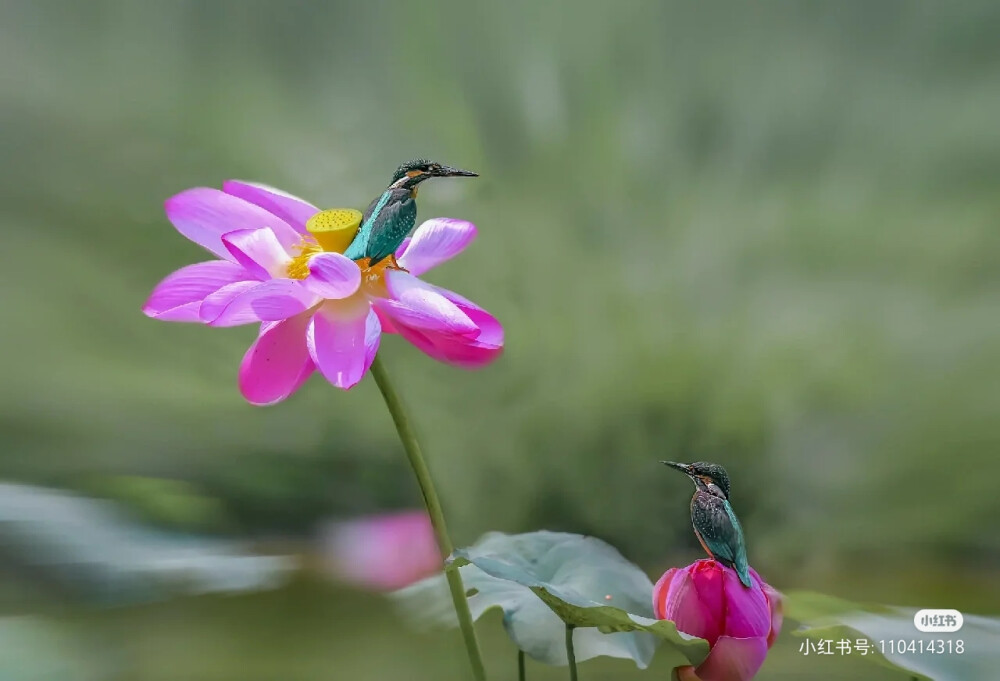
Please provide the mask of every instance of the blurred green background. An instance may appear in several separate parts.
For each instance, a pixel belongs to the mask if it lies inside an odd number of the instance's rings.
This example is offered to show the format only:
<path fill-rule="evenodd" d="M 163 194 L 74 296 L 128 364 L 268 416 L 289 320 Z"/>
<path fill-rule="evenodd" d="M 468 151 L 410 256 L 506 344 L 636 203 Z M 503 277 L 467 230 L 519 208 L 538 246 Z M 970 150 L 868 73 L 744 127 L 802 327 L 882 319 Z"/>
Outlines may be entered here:
<path fill-rule="evenodd" d="M 372 380 L 345 394 L 314 378 L 288 402 L 260 410 L 244 403 L 235 386 L 237 366 L 255 328 L 215 329 L 150 321 L 139 312 L 147 293 L 166 273 L 206 255 L 171 229 L 162 200 L 186 188 L 240 177 L 273 184 L 327 207 L 368 205 L 401 160 L 424 156 L 481 172 L 480 180 L 430 183 L 420 195 L 420 217 L 455 216 L 475 221 L 481 236 L 465 254 L 428 276 L 485 306 L 507 326 L 507 353 L 484 371 L 469 373 L 434 363 L 396 337 L 385 339 L 382 353 L 413 413 L 458 543 L 469 543 L 486 530 L 558 529 L 600 535 L 655 575 L 699 555 L 687 518 L 688 483 L 656 464 L 660 458 L 721 461 L 729 470 L 753 565 L 779 588 L 808 587 L 856 600 L 1000 613 L 1000 458 L 1000 276 L 1000 5 L 989 1 L 706 4 L 586 0 L 570 2 L 0 2 L 0 258 L 4 316 L 0 338 L 0 477 L 118 499 L 154 525 L 310 547 L 323 520 L 418 505 L 419 495 Z M 125 679 L 460 679 L 467 671 L 456 634 L 407 635 L 380 598 L 343 591 L 307 575 L 284 590 L 244 597 L 204 597 L 102 612 L 3 593 L 4 614 L 43 611 L 61 627 L 114 641 Z M 802 658 L 786 636 L 760 678 L 897 678 L 853 660 Z M 514 653 L 495 617 L 482 626 L 493 678 L 514 678 Z M 608 660 L 584 665 L 585 679 L 666 678 L 667 670 L 642 672 Z M 565 670 L 532 668 L 531 678 L 562 678 Z"/>

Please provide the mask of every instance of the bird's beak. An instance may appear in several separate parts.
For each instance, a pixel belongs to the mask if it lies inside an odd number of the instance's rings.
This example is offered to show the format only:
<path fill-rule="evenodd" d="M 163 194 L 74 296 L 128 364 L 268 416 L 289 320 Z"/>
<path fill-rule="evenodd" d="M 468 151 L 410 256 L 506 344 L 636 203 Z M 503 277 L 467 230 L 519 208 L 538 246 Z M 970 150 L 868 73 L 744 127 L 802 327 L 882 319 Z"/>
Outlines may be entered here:
<path fill-rule="evenodd" d="M 433 171 L 434 176 L 448 177 L 478 177 L 478 173 L 464 170 L 444 165 L 443 165 Z"/>
<path fill-rule="evenodd" d="M 661 463 L 684 473 L 687 475 L 690 475 L 690 466 L 687 464 L 680 463 L 669 461 L 661 461 Z"/>

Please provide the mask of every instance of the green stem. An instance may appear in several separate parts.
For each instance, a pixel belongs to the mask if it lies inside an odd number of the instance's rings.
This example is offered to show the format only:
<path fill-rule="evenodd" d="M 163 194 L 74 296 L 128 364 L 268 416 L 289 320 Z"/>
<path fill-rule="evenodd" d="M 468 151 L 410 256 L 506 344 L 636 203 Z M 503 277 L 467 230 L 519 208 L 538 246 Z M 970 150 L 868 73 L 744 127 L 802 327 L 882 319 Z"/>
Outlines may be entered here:
<path fill-rule="evenodd" d="M 450 555 L 454 548 L 447 529 L 443 513 L 429 471 L 421 453 L 419 444 L 402 403 L 391 382 L 379 356 L 377 354 L 371 366 L 371 372 L 394 422 L 396 429 L 416 478 L 440 549 L 446 555 Z M 446 570 L 445 573 L 475 681 L 485 681 L 486 675 L 472 618 L 461 577 L 457 570 Z"/>
<path fill-rule="evenodd" d="M 525 656 L 524 651 L 519 649 L 518 654 L 518 677 L 519 681 L 526 681 L 525 660 Z"/>
<path fill-rule="evenodd" d="M 576 661 L 573 640 L 573 632 L 575 628 L 573 625 L 567 624 L 565 637 L 568 662 L 570 674 L 570 681 L 577 681 L 578 677 Z"/>

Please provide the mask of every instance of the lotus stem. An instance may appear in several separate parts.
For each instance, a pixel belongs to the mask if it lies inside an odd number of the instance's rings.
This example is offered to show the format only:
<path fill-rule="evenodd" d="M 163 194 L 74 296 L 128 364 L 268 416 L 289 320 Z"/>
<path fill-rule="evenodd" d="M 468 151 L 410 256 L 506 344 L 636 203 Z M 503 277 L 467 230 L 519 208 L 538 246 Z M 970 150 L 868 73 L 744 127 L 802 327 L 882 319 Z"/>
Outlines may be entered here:
<path fill-rule="evenodd" d="M 524 651 L 519 649 L 518 652 L 518 677 L 519 681 L 526 681 L 525 658 Z"/>
<path fill-rule="evenodd" d="M 567 623 L 566 626 L 566 634 L 565 638 L 567 655 L 570 675 L 570 681 L 578 681 L 578 675 L 574 648 L 573 639 L 574 626 Z"/>
<path fill-rule="evenodd" d="M 420 446 L 401 401 L 392 384 L 379 356 L 377 354 L 371 366 L 371 372 L 385 402 L 416 478 L 440 549 L 446 555 L 451 555 L 454 547 L 449 535 L 440 503 L 428 468 L 421 453 Z M 485 681 L 486 673 L 464 587 L 458 570 L 445 570 L 446 577 L 475 681 Z"/>

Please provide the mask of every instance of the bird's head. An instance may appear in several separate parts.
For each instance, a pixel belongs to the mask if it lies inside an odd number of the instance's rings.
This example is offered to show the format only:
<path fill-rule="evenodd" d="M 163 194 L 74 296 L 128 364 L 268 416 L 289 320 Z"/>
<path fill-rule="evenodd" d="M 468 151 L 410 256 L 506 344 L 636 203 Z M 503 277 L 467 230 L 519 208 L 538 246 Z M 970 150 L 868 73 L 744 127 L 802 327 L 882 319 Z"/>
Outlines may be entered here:
<path fill-rule="evenodd" d="M 427 179 L 434 177 L 478 177 L 477 173 L 463 170 L 425 159 L 416 159 L 404 163 L 399 166 L 393 176 L 389 187 L 412 188 Z"/>
<path fill-rule="evenodd" d="M 660 462 L 688 475 L 699 489 L 705 488 L 712 483 L 728 498 L 730 493 L 730 483 L 728 475 L 724 467 L 718 464 L 707 462 L 697 462 L 686 464 L 668 461 Z"/>

